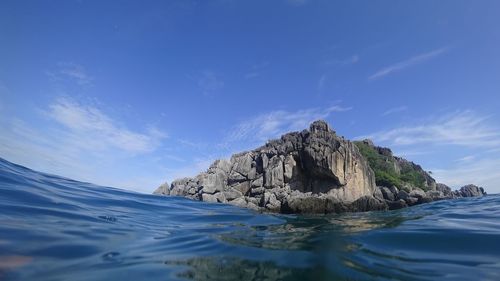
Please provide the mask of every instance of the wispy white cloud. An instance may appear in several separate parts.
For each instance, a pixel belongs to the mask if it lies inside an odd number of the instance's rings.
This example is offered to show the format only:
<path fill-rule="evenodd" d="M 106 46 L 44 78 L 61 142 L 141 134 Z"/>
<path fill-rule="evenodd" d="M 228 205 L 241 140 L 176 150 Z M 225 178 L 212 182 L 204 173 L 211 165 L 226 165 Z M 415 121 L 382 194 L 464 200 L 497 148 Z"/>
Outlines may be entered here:
<path fill-rule="evenodd" d="M 355 54 L 350 57 L 343 59 L 334 59 L 328 60 L 323 63 L 326 65 L 350 65 L 358 63 L 360 60 L 360 56 L 356 54 Z"/>
<path fill-rule="evenodd" d="M 244 77 L 246 79 L 250 79 L 255 78 L 259 76 L 260 76 L 260 72 L 253 71 L 255 72 L 250 72 L 245 74 Z"/>
<path fill-rule="evenodd" d="M 91 85 L 94 79 L 93 77 L 88 74 L 85 68 L 81 65 L 75 63 L 69 62 L 61 62 L 57 64 L 57 69 L 54 71 L 46 71 L 47 76 L 49 76 L 52 80 L 56 81 L 60 81 L 65 79 L 69 79 L 75 82 L 79 85 Z"/>
<path fill-rule="evenodd" d="M 225 83 L 224 82 L 221 77 L 214 72 L 212 71 L 204 71 L 201 75 L 197 80 L 198 87 L 200 88 L 203 94 L 203 95 L 208 96 L 212 95 L 223 88 Z"/>
<path fill-rule="evenodd" d="M 242 122 L 236 125 L 234 129 L 230 131 L 224 143 L 226 144 L 239 141 L 246 141 L 251 140 L 255 142 L 264 142 L 269 139 L 275 138 L 287 132 L 303 130 L 309 126 L 311 122 L 320 119 L 325 119 L 330 116 L 333 112 L 343 112 L 353 109 L 350 107 L 344 107 L 336 105 L 326 108 L 315 108 L 292 111 L 279 110 L 259 115 L 255 117 Z"/>
<path fill-rule="evenodd" d="M 258 63 L 252 65 L 249 71 L 244 76 L 245 79 L 250 79 L 255 78 L 261 75 L 261 72 L 265 69 L 270 65 L 270 63 L 266 61 Z"/>
<path fill-rule="evenodd" d="M 391 114 L 403 112 L 409 109 L 408 108 L 407 106 L 400 106 L 398 107 L 391 108 L 385 111 L 382 115 L 382 116 L 386 116 Z"/>
<path fill-rule="evenodd" d="M 449 114 L 442 117 L 430 118 L 412 126 L 403 126 L 388 130 L 380 131 L 370 135 L 358 138 L 368 138 L 372 139 L 376 142 L 383 143 L 390 146 L 413 145 L 420 144 L 443 145 L 454 145 L 470 147 L 480 147 L 495 148 L 500 146 L 500 128 L 491 124 L 488 122 L 489 116 L 480 115 L 472 111 L 469 110 L 465 111 L 460 111 Z"/>
<path fill-rule="evenodd" d="M 155 127 L 149 126 L 146 133 L 140 133 L 132 131 L 120 125 L 96 107 L 85 105 L 66 98 L 60 98 L 51 104 L 46 112 L 47 116 L 62 125 L 67 131 L 67 135 L 72 137 L 76 141 L 72 144 L 87 148 L 90 143 L 93 149 L 110 147 L 120 149 L 127 152 L 138 153 L 150 152 L 155 149 L 166 135 Z M 99 145 L 93 144 L 97 141 Z"/>
<path fill-rule="evenodd" d="M 468 162 L 472 161 L 476 159 L 476 156 L 474 155 L 468 155 L 463 157 L 462 157 L 456 160 L 456 162 Z"/>
<path fill-rule="evenodd" d="M 443 54 L 449 50 L 449 47 L 444 47 L 429 52 L 417 55 L 405 60 L 383 68 L 379 70 L 372 75 L 367 79 L 372 80 L 378 79 L 393 73 L 400 71 L 404 69 L 418 64 L 439 56 Z"/>
<path fill-rule="evenodd" d="M 320 89 L 320 91 L 324 88 L 327 78 L 327 74 L 325 73 L 326 74 L 322 74 L 319 79 L 318 82 L 317 87 L 319 91 Z"/>

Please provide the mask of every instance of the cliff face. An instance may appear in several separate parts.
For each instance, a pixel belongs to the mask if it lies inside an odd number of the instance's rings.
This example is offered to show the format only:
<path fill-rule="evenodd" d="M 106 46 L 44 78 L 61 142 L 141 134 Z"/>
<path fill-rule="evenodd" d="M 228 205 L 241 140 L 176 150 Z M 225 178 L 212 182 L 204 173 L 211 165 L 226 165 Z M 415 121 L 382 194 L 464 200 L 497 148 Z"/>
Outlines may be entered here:
<path fill-rule="evenodd" d="M 376 187 L 374 174 L 367 162 L 353 143 L 338 136 L 323 120 L 312 123 L 309 130 L 291 133 L 284 135 L 279 139 L 270 141 L 265 145 L 255 150 L 234 155 L 228 160 L 216 160 L 206 172 L 192 178 L 187 178 L 175 180 L 168 189 L 165 185 L 158 188 L 155 193 L 160 194 L 184 196 L 194 199 L 211 202 L 226 202 L 231 204 L 253 208 L 264 208 L 271 211 L 284 211 L 296 208 L 298 198 L 316 198 L 323 206 L 327 200 L 337 202 L 350 203 L 364 196 L 371 196 Z"/>

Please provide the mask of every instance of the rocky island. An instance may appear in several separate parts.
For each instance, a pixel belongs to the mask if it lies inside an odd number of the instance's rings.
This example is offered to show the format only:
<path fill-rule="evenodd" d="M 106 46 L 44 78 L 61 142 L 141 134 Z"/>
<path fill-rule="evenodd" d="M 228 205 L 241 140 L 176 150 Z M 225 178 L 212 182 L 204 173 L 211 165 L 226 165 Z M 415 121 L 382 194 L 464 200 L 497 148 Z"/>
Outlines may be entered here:
<path fill-rule="evenodd" d="M 165 183 L 155 190 L 154 194 L 185 197 L 196 200 L 225 203 L 267 212 L 292 213 L 333 213 L 397 209 L 437 200 L 481 196 L 486 194 L 483 188 L 473 185 L 467 185 L 455 191 L 444 184 L 436 183 L 432 176 L 418 165 L 405 159 L 394 156 L 390 149 L 376 146 L 370 140 L 350 141 L 339 135 L 324 121 L 314 121 L 307 130 L 285 134 L 279 139 L 269 141 L 263 146 L 254 150 L 233 155 L 229 160 L 217 160 L 206 171 L 192 178 L 177 179 L 170 184 Z"/>

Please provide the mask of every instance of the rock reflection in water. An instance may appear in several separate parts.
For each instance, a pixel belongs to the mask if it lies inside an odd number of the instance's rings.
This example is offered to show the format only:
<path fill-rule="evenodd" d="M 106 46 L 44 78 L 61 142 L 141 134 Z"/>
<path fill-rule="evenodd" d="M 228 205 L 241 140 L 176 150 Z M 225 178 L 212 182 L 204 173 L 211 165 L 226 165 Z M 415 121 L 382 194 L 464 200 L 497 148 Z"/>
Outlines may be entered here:
<path fill-rule="evenodd" d="M 376 213 L 370 214 L 366 213 L 362 214 L 357 213 L 325 216 L 324 215 L 296 216 L 281 217 L 286 222 L 282 224 L 259 226 L 251 226 L 241 227 L 235 231 L 223 233 L 219 234 L 217 238 L 226 243 L 243 246 L 271 249 L 290 250 L 313 250 L 316 248 L 323 248 L 325 245 L 317 245 L 324 243 L 332 244 L 331 240 L 338 244 L 343 243 L 348 246 L 350 241 L 344 241 L 353 234 L 380 228 L 393 228 L 398 226 L 409 219 L 417 219 L 421 217 L 410 218 L 403 216 L 397 212 L 390 213 Z"/>
<path fill-rule="evenodd" d="M 294 268 L 282 266 L 270 261 L 258 261 L 246 260 L 232 257 L 214 258 L 205 257 L 207 258 L 196 258 L 183 261 L 169 261 L 165 264 L 172 266 L 186 266 L 189 268 L 177 274 L 177 277 L 190 280 L 236 280 L 240 281 L 273 280 L 346 280 L 326 270 L 322 267 L 312 268 Z"/>

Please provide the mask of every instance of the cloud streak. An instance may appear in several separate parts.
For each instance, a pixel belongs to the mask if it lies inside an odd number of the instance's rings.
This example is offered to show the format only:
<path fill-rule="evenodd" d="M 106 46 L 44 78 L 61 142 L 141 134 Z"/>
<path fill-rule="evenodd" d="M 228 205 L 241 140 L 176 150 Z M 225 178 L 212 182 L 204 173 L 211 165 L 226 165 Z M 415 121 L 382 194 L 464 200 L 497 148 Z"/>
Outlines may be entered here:
<path fill-rule="evenodd" d="M 367 78 L 370 80 L 374 80 L 379 79 L 386 76 L 403 70 L 410 67 L 424 62 L 441 55 L 448 51 L 449 47 L 444 47 L 432 51 L 414 56 L 408 59 L 394 64 L 383 68 L 379 70 Z"/>
<path fill-rule="evenodd" d="M 408 108 L 407 106 L 400 106 L 398 107 L 391 108 L 385 111 L 382 115 L 383 116 L 391 115 L 391 114 L 403 112 L 409 109 Z"/>
<path fill-rule="evenodd" d="M 209 96 L 221 90 L 224 86 L 224 82 L 220 76 L 215 73 L 211 71 L 204 71 L 197 81 L 198 86 L 201 90 L 204 96 Z"/>
<path fill-rule="evenodd" d="M 52 80 L 57 81 L 68 79 L 72 81 L 81 86 L 92 85 L 94 78 L 88 74 L 85 68 L 81 65 L 70 62 L 61 62 L 57 64 L 58 68 L 56 71 L 47 71 L 46 73 Z"/>
<path fill-rule="evenodd" d="M 252 65 L 250 71 L 244 75 L 244 78 L 248 80 L 249 79 L 255 78 L 260 76 L 263 70 L 264 71 L 270 64 L 270 63 L 266 61 L 263 62 L 255 64 Z"/>

